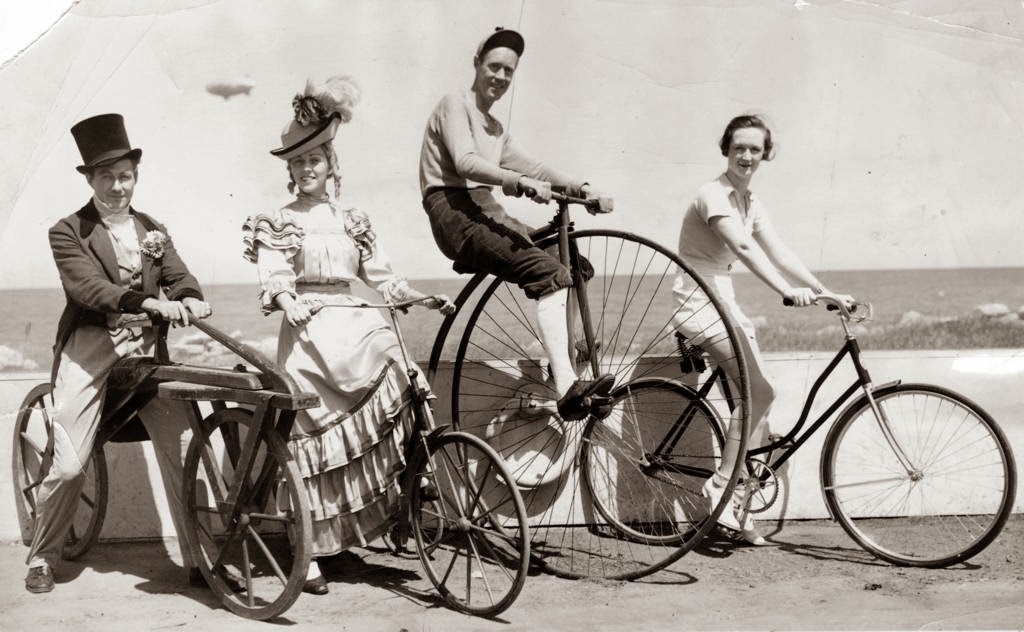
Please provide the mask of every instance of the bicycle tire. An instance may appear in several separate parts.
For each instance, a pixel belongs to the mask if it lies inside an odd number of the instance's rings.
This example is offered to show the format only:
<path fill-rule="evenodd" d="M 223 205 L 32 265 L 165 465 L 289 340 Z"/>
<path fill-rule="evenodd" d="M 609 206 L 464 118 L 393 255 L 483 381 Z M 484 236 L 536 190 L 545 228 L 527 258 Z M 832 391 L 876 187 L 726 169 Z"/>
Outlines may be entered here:
<path fill-rule="evenodd" d="M 488 444 L 476 436 L 455 431 L 428 438 L 411 465 L 413 475 L 407 478 L 406 496 L 409 500 L 409 520 L 419 556 L 427 576 L 444 599 L 457 610 L 478 616 L 493 617 L 510 607 L 522 590 L 529 570 L 529 538 L 525 505 L 500 457 Z M 424 496 L 423 488 L 436 490 L 436 498 Z"/>
<path fill-rule="evenodd" d="M 311 559 L 311 513 L 304 483 L 283 439 L 274 431 L 262 433 L 248 479 L 232 502 L 229 493 L 237 475 L 234 469 L 238 463 L 244 435 L 255 430 L 257 423 L 251 411 L 238 408 L 217 410 L 204 420 L 202 433 L 191 440 L 185 460 L 185 484 L 186 534 L 202 575 L 226 608 L 238 615 L 249 619 L 264 620 L 277 616 L 289 608 L 301 593 Z M 244 590 L 236 593 L 228 578 L 242 584 Z"/>
<path fill-rule="evenodd" d="M 614 402 L 612 413 L 601 419 L 591 418 L 583 435 L 580 456 L 580 467 L 585 487 L 598 513 L 620 537 L 622 548 L 674 546 L 689 550 L 703 539 L 714 523 L 708 520 L 707 502 L 702 495 L 703 484 L 717 469 L 725 440 L 723 425 L 716 412 L 691 389 L 673 380 L 658 378 L 645 378 L 622 386 L 611 394 Z M 642 558 L 636 553 L 619 553 L 613 560 Z M 731 500 L 723 495 L 722 504 L 728 504 Z M 650 567 L 646 565 L 639 570 L 644 574 Z"/>
<path fill-rule="evenodd" d="M 831 428 L 822 447 L 821 478 L 825 498 L 831 514 L 859 545 L 874 555 L 896 565 L 939 568 L 966 561 L 995 540 L 1011 513 L 1016 487 L 1016 469 L 1010 445 L 1000 427 L 980 406 L 963 396 L 945 388 L 924 384 L 903 384 L 880 388 L 872 393 L 912 469 L 903 466 L 884 436 L 868 399 L 864 397 L 851 405 Z"/>
<path fill-rule="evenodd" d="M 14 429 L 12 464 L 12 477 L 18 514 L 26 546 L 31 544 L 32 526 L 36 510 L 37 486 L 42 475 L 41 466 L 49 434 L 52 430 L 52 418 L 47 401 L 52 389 L 50 383 L 42 383 L 32 388 L 19 407 Z M 62 559 L 73 560 L 84 555 L 97 541 L 105 519 L 109 489 L 108 472 L 103 445 L 96 441 L 83 470 L 84 481 L 78 504 L 62 549 Z"/>
<path fill-rule="evenodd" d="M 622 552 L 581 490 L 576 450 L 586 422 L 563 422 L 555 413 L 516 417 L 515 402 L 528 397 L 547 402 L 550 410 L 555 396 L 544 365 L 546 358 L 537 330 L 534 309 L 519 287 L 478 274 L 466 288 L 483 288 L 469 313 L 456 351 L 451 393 L 452 423 L 458 429 L 488 439 L 506 461 L 524 496 L 531 524 L 533 559 L 546 571 L 566 578 L 637 578 L 662 568 L 686 552 L 660 543 L 644 553 L 647 557 L 627 560 L 619 568 L 580 560 L 606 559 Z M 737 332 L 715 291 L 674 253 L 652 241 L 630 233 L 602 229 L 570 232 L 569 251 L 585 256 L 594 270 L 585 290 L 597 352 L 577 348 L 580 378 L 608 372 L 616 376 L 616 389 L 629 382 L 657 376 L 695 382 L 696 374 L 684 375 L 672 320 L 679 308 L 672 291 L 678 274 L 704 293 L 704 309 L 715 311 L 706 319 L 720 325 L 731 346 L 740 373 L 731 404 L 742 407 L 744 428 L 749 427 L 749 387 Z M 739 458 L 722 498 L 730 498 L 744 464 Z M 718 391 L 709 394 L 707 404 L 729 410 L 725 394 Z M 432 369 L 444 345 L 440 337 L 450 330 L 455 315 L 447 322 L 434 346 Z M 703 524 L 695 539 L 682 538 L 693 547 L 711 528 Z M 555 246 L 557 234 L 537 242 L 540 248 Z M 572 330 L 583 331 L 580 316 L 576 313 Z M 716 519 L 726 503 L 722 502 L 711 513 Z"/>

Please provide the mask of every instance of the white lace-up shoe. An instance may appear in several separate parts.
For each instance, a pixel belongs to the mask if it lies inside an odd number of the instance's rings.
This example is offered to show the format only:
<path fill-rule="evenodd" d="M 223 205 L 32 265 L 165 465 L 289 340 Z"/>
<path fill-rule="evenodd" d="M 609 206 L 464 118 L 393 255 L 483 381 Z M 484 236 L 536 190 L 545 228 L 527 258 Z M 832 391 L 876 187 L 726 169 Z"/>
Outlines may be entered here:
<path fill-rule="evenodd" d="M 703 496 L 709 500 L 709 514 L 721 501 L 725 488 L 715 485 L 713 477 L 707 480 L 703 486 L 702 491 Z M 730 502 L 730 505 L 725 507 L 717 519 L 718 524 L 729 529 L 736 531 L 741 531 L 741 526 L 735 515 L 734 508 Z"/>
<path fill-rule="evenodd" d="M 755 546 L 766 546 L 768 543 L 758 530 L 751 514 L 741 500 L 736 507 L 734 517 L 741 526 L 738 530 L 745 541 Z"/>

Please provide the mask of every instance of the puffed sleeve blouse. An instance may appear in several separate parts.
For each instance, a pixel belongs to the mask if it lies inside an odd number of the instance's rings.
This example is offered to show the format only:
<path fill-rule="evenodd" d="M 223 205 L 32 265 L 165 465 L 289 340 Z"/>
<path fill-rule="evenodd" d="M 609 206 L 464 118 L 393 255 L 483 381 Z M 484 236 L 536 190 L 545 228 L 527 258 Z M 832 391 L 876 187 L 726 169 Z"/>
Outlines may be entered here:
<path fill-rule="evenodd" d="M 301 196 L 290 204 L 278 210 L 249 217 L 243 226 L 244 257 L 257 265 L 261 291 L 261 306 L 265 314 L 278 309 L 273 299 L 283 291 L 295 296 L 307 289 L 311 291 L 346 292 L 353 281 L 360 280 L 389 300 L 401 301 L 409 291 L 407 281 L 393 272 L 390 261 L 378 242 L 369 219 L 366 214 L 353 207 L 339 208 L 329 201 L 315 200 Z"/>

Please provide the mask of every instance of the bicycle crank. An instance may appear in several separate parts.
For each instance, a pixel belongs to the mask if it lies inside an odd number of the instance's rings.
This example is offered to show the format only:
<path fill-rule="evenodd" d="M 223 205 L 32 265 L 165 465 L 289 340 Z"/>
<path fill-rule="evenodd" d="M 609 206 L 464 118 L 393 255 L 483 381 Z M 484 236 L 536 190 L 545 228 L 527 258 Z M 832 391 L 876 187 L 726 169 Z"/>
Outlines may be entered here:
<path fill-rule="evenodd" d="M 758 457 L 751 457 L 746 460 L 748 475 L 745 482 L 737 483 L 744 486 L 744 496 L 747 509 L 750 513 L 761 513 L 772 507 L 779 497 L 781 481 L 773 469 Z"/>

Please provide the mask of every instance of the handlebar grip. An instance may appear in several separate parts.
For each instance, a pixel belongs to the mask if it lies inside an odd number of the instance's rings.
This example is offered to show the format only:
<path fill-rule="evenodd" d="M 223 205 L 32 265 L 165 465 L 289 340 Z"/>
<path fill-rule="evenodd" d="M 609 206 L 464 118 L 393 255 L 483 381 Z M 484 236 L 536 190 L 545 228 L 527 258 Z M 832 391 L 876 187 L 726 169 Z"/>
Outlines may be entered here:
<path fill-rule="evenodd" d="M 533 187 L 517 184 L 517 192 L 520 194 L 532 199 L 537 195 L 537 190 Z"/>
<path fill-rule="evenodd" d="M 117 329 L 136 327 L 143 327 L 154 326 L 160 322 L 162 322 L 161 319 L 152 317 L 145 313 L 125 313 L 117 316 L 113 321 L 108 321 L 112 328 Z"/>
<path fill-rule="evenodd" d="M 613 198 L 602 196 L 601 197 L 593 198 L 586 200 L 586 206 L 587 210 L 594 214 L 604 214 L 614 212 L 614 202 Z"/>
<path fill-rule="evenodd" d="M 837 311 L 840 309 L 834 304 L 830 303 L 825 306 L 828 311 Z M 785 298 L 783 300 L 783 305 L 789 307 L 794 306 L 794 302 L 791 299 Z M 854 311 L 854 308 L 849 311 Z"/>

